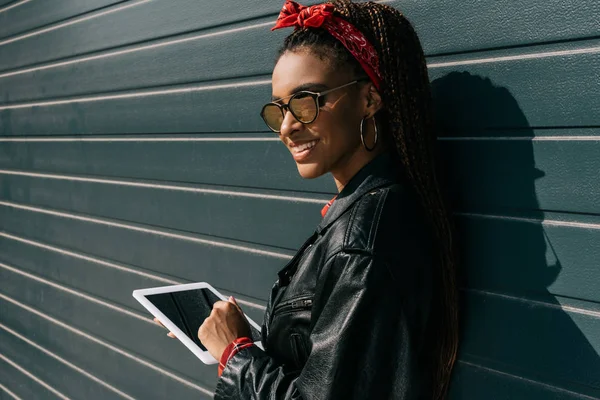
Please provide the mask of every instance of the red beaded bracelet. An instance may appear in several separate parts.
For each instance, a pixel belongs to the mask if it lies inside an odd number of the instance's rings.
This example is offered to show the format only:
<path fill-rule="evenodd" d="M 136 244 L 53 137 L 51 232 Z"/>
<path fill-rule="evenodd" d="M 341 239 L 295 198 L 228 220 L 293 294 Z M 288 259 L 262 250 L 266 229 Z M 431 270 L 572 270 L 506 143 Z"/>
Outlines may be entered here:
<path fill-rule="evenodd" d="M 228 361 L 238 352 L 243 349 L 254 345 L 253 340 L 249 337 L 242 337 L 235 340 L 227 346 L 222 355 L 219 363 L 218 372 L 218 376 L 220 377 Z"/>

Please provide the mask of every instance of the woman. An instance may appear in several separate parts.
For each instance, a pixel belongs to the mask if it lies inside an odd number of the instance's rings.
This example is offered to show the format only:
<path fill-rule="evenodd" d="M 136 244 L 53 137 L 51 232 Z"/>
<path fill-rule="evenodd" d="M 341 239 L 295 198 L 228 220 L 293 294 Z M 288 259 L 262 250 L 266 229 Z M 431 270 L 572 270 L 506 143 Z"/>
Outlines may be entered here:
<path fill-rule="evenodd" d="M 450 220 L 438 189 L 432 148 L 434 141 L 427 70 L 419 41 L 409 22 L 396 10 L 382 4 L 341 1 L 306 7 L 287 0 L 273 30 L 293 25 L 295 29 L 280 50 L 272 78 L 272 102 L 264 106 L 260 115 L 290 151 L 303 178 L 314 178 L 331 172 L 340 193 L 322 211 L 323 219 L 314 233 L 279 274 L 268 303 L 262 331 L 265 352 L 251 343 L 249 328 L 234 300 L 216 303 L 212 313 L 199 329 L 199 338 L 215 358 L 221 361 L 215 399 L 437 399 L 445 397 L 457 348 L 457 298 L 454 275 L 455 261 Z"/>

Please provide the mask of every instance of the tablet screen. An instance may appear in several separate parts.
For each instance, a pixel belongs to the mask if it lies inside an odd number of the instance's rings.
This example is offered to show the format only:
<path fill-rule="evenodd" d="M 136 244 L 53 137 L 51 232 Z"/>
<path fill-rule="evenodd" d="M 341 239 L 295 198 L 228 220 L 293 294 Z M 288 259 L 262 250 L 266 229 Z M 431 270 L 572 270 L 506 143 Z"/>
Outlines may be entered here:
<path fill-rule="evenodd" d="M 197 333 L 204 320 L 210 315 L 214 303 L 220 300 L 213 292 L 208 289 L 193 289 L 187 290 L 157 294 L 148 294 L 144 296 L 183 332 L 198 346 L 204 351 L 207 351 L 198 338 Z M 250 325 L 252 333 L 252 339 L 255 341 L 261 341 L 261 336 L 260 332 Z"/>

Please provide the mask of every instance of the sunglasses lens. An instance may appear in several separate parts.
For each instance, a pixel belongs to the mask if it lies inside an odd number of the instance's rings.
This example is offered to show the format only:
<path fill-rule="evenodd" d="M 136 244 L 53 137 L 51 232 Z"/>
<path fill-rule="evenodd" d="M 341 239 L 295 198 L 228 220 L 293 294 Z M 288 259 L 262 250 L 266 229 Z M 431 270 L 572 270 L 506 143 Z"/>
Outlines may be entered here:
<path fill-rule="evenodd" d="M 298 121 L 304 123 L 308 123 L 313 122 L 317 115 L 318 109 L 314 97 L 308 94 L 300 94 L 292 98 L 289 103 L 289 107 L 292 112 Z"/>
<path fill-rule="evenodd" d="M 281 109 L 277 106 L 273 104 L 267 104 L 263 109 L 261 114 L 263 119 L 269 128 L 275 131 L 279 131 L 281 127 L 283 120 L 283 114 Z"/>

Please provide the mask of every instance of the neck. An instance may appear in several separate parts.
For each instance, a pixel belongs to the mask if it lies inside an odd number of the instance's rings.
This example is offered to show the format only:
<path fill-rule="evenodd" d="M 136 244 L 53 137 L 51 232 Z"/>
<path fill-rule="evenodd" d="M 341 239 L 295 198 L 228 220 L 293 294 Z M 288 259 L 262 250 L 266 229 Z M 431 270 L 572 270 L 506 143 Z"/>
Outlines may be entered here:
<path fill-rule="evenodd" d="M 341 192 L 346 185 L 355 174 L 372 160 L 387 150 L 385 146 L 378 146 L 373 151 L 369 152 L 362 147 L 357 151 L 351 154 L 343 161 L 343 165 L 338 166 L 333 170 L 331 172 L 337 187 L 338 193 Z"/>

